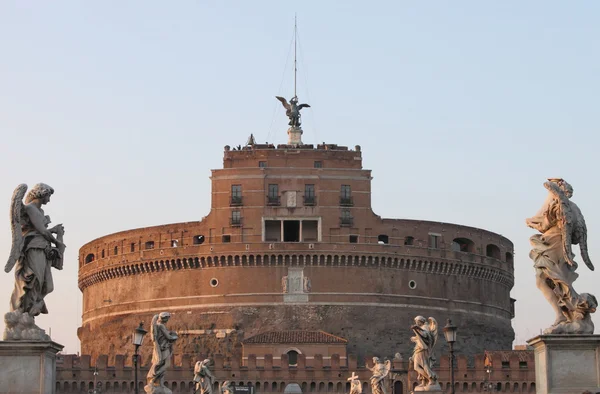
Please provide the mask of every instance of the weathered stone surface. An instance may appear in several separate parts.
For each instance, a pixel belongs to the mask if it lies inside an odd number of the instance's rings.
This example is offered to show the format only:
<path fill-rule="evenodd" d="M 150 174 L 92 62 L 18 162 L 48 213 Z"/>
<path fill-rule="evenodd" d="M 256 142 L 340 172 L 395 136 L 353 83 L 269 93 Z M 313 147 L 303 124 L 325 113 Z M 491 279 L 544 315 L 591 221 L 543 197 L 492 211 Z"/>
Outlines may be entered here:
<path fill-rule="evenodd" d="M 21 340 L 19 341 L 0 341 L 0 394 L 53 394 L 55 389 L 56 375 L 56 354 L 62 350 L 63 346 L 51 341 L 29 341 Z"/>
<path fill-rule="evenodd" d="M 600 360 L 598 356 L 600 352 L 600 335 L 574 335 L 540 335 L 528 341 L 529 345 L 533 347 L 535 356 L 535 365 L 537 394 L 553 394 L 580 393 L 588 390 L 595 393 L 600 390 Z"/>

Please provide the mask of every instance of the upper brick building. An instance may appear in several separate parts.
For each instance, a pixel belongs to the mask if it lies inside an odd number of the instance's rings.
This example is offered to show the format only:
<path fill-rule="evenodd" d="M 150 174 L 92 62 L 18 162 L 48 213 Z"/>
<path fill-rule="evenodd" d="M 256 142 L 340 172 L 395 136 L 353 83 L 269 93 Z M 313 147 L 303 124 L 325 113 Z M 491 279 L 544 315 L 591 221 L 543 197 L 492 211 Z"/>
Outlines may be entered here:
<path fill-rule="evenodd" d="M 371 171 L 363 168 L 360 146 L 351 149 L 333 144 L 311 145 L 249 145 L 236 149 L 224 148 L 223 168 L 212 170 L 212 210 L 203 220 L 130 230 L 104 236 L 81 247 L 79 254 L 79 286 L 83 294 L 83 322 L 78 332 L 83 353 L 94 358 L 105 353 L 113 363 L 115 354 L 131 351 L 130 334 L 140 321 L 150 322 L 153 315 L 164 310 L 173 313 L 168 326 L 181 334 L 173 352 L 181 356 L 218 353 L 226 357 L 242 358 L 242 341 L 263 332 L 286 330 L 322 330 L 348 340 L 347 350 L 361 359 L 367 355 L 393 356 L 396 352 L 408 356 L 411 349 L 409 326 L 416 315 L 434 316 L 442 327 L 447 317 L 452 319 L 468 342 L 457 342 L 457 352 L 470 355 L 488 350 L 510 349 L 514 334 L 511 324 L 513 305 L 509 294 L 513 284 L 513 244 L 505 237 L 482 229 L 440 222 L 381 218 L 371 208 Z M 141 348 L 144 361 L 150 358 L 150 345 Z"/>

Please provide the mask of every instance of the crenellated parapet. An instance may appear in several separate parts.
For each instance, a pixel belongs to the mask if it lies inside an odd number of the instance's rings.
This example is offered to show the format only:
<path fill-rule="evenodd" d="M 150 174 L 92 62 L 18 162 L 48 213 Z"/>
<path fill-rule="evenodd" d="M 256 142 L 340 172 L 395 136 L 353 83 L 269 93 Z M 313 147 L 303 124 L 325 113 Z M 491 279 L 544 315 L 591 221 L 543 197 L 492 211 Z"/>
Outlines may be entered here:
<path fill-rule="evenodd" d="M 363 384 L 363 393 L 371 393 L 368 382 L 372 372 L 366 367 L 371 357 L 360 360 L 352 354 L 342 361 L 337 353 L 325 358 L 320 355 L 307 359 L 300 353 L 296 365 L 289 365 L 287 353 L 277 356 L 268 354 L 263 357 L 249 355 L 243 364 L 239 358 L 230 358 L 217 354 L 211 357 L 214 363 L 211 368 L 217 379 L 216 388 L 227 379 L 236 385 L 253 386 L 256 393 L 283 393 L 287 384 L 296 383 L 306 392 L 331 393 L 349 393 L 349 383 L 347 379 L 354 371 Z M 485 393 L 483 386 L 491 383 L 498 392 L 524 393 L 535 392 L 535 365 L 532 351 L 506 351 L 478 354 L 473 357 L 458 355 L 455 362 L 455 392 Z M 108 356 L 102 355 L 93 360 L 88 356 L 62 355 L 57 365 L 57 393 L 72 393 L 87 390 L 99 382 L 103 393 L 114 393 L 133 392 L 133 368 L 130 356 L 116 355 L 114 365 L 108 365 Z M 166 373 L 166 385 L 176 393 L 190 393 L 192 388 L 193 368 L 196 361 L 206 358 L 204 354 L 197 357 L 174 355 L 171 368 Z M 407 394 L 410 388 L 416 384 L 416 375 L 409 362 L 394 358 L 388 384 L 394 388 L 394 394 Z M 450 391 L 450 373 L 448 355 L 442 354 L 436 369 L 441 387 Z M 144 378 L 150 366 L 150 361 L 146 358 L 139 367 L 140 384 L 144 384 Z"/>

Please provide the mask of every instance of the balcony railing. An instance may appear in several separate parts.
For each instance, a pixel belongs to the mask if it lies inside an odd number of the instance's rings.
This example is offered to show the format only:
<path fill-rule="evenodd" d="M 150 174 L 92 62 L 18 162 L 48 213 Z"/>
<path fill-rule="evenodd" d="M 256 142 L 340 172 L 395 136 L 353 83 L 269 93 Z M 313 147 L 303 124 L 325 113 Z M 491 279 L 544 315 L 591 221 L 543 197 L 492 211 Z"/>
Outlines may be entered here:
<path fill-rule="evenodd" d="M 242 196 L 231 196 L 230 199 L 230 206 L 239 206 L 243 205 L 242 198 Z"/>
<path fill-rule="evenodd" d="M 304 205 L 307 206 L 315 206 L 316 204 L 316 196 L 304 196 Z"/>
<path fill-rule="evenodd" d="M 237 227 L 242 225 L 242 218 L 232 218 L 234 217 L 230 218 L 230 225 L 233 227 Z"/>
<path fill-rule="evenodd" d="M 349 226 L 353 226 L 353 217 L 341 217 L 340 220 L 340 226 L 348 227 Z"/>
<path fill-rule="evenodd" d="M 267 205 L 270 206 L 279 206 L 280 204 L 280 196 L 269 196 L 268 194 L 267 199 Z"/>
<path fill-rule="evenodd" d="M 340 197 L 340 206 L 353 206 L 353 197 Z"/>

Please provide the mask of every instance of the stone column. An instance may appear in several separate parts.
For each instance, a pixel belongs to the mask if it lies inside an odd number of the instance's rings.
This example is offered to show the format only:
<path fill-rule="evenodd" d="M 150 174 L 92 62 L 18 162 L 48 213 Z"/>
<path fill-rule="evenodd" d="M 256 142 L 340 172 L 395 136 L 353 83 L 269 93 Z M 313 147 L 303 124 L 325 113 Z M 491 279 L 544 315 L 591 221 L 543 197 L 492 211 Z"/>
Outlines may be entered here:
<path fill-rule="evenodd" d="M 56 376 L 56 354 L 62 350 L 63 346 L 57 343 L 50 341 L 0 341 L 0 394 L 12 394 L 16 393 L 25 394 L 55 394 Z"/>
<path fill-rule="evenodd" d="M 288 136 L 288 145 L 303 145 L 301 138 L 301 137 L 303 133 L 302 129 L 299 127 L 290 127 L 287 132 Z"/>
<path fill-rule="evenodd" d="M 594 393 L 600 391 L 600 335 L 541 335 L 529 340 L 528 344 L 533 347 L 535 359 L 536 389 L 536 394 L 579 394 L 587 390 Z"/>

